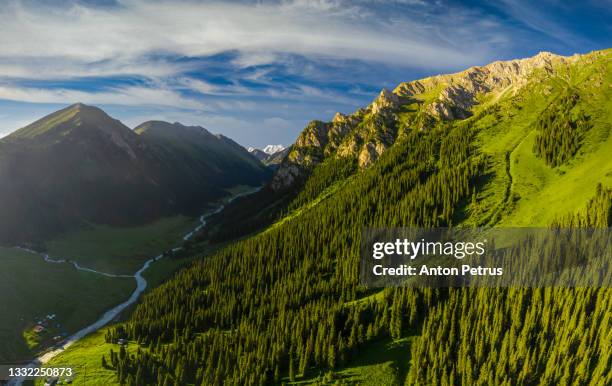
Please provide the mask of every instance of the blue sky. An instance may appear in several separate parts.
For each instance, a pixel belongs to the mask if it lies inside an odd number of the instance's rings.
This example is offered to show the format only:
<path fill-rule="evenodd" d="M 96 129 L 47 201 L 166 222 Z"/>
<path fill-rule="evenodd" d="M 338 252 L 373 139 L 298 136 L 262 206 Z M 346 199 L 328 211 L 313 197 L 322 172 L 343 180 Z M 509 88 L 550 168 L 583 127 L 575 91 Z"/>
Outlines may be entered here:
<path fill-rule="evenodd" d="M 326 0 L 246 1 L 223 2 L 197 1 L 90 0 L 86 1 L 8 1 L 0 9 L 0 135 L 6 134 L 66 105 L 81 102 L 98 106 L 131 127 L 152 118 L 204 126 L 214 132 L 226 134 L 245 146 L 263 146 L 270 143 L 290 144 L 310 119 L 330 120 L 336 111 L 347 113 L 367 104 L 385 87 L 392 88 L 399 83 L 434 74 L 459 71 L 473 65 L 482 65 L 494 60 L 527 57 L 544 50 L 566 55 L 611 47 L 612 33 L 612 0 L 595 0 L 578 2 L 505 0 L 493 2 L 468 1 L 378 0 L 371 1 Z"/>

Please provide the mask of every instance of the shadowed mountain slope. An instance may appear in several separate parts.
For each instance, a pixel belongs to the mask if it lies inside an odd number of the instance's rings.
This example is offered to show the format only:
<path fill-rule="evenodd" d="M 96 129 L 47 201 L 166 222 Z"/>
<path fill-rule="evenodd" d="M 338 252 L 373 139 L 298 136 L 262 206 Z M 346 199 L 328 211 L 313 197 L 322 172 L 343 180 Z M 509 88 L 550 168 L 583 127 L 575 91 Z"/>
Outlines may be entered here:
<path fill-rule="evenodd" d="M 0 216 L 3 220 L 0 226 L 0 241 L 6 244 L 40 241 L 58 233 L 90 223 L 114 225 L 138 224 L 176 213 L 194 213 L 208 202 L 225 194 L 223 189 L 239 184 L 259 184 L 267 178 L 269 172 L 249 155 L 247 151 L 227 138 L 215 136 L 204 130 L 163 123 L 141 126 L 138 131 L 133 131 L 98 108 L 76 104 L 45 117 L 0 140 Z M 169 125 L 175 130 L 165 130 Z"/>

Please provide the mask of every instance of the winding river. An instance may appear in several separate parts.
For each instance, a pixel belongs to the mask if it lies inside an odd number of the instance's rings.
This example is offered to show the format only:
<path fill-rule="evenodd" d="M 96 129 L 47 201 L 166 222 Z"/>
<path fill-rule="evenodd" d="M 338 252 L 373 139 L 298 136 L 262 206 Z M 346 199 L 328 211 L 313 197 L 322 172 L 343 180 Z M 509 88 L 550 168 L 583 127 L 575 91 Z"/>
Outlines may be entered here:
<path fill-rule="evenodd" d="M 28 252 L 38 254 L 42 256 L 45 262 L 54 264 L 69 263 L 73 265 L 77 270 L 93 273 L 110 277 L 133 277 L 137 285 L 135 290 L 127 300 L 107 311 L 95 322 L 71 335 L 58 346 L 53 349 L 42 354 L 23 367 L 37 367 L 45 364 L 87 335 L 101 328 L 117 317 L 120 313 L 128 307 L 136 302 L 147 286 L 147 282 L 142 274 L 150 267 L 152 263 L 164 257 L 163 253 L 146 261 L 142 267 L 133 275 L 118 275 L 102 272 L 81 266 L 76 262 L 63 259 L 53 259 L 46 254 L 42 254 L 25 248 L 18 248 Z M 224 204 L 200 216 L 198 225 L 188 233 L 183 236 L 182 242 L 188 241 L 206 226 L 208 218 L 222 211 L 226 205 L 230 203 L 236 199 L 259 191 L 262 187 L 259 187 L 248 191 L 234 195 Z M 23 384 L 25 378 L 14 378 L 9 381 L 7 385 L 14 386 L 19 386 Z M 177 251 L 183 248 L 179 246 L 172 249 L 172 251 Z"/>

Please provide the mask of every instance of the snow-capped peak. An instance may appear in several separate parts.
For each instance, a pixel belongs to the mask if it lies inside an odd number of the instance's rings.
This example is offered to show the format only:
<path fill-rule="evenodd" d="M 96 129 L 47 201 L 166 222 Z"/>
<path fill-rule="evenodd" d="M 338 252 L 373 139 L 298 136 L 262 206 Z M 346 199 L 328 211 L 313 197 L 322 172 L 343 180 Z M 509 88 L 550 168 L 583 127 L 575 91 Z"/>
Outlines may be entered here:
<path fill-rule="evenodd" d="M 279 144 L 275 145 L 268 145 L 262 150 L 266 153 L 271 155 L 281 151 L 285 149 L 285 148 L 283 145 Z"/>

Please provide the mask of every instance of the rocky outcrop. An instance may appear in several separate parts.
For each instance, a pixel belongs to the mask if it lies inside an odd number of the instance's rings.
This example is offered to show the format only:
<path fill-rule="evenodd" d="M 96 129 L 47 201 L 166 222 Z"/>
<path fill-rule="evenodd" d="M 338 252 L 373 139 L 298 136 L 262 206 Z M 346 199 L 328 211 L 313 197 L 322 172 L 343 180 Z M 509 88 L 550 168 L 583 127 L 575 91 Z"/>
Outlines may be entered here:
<path fill-rule="evenodd" d="M 328 134 L 330 130 L 331 124 L 319 121 L 311 121 L 298 137 L 295 143 L 281 163 L 271 182 L 271 187 L 275 190 L 280 190 L 291 186 L 302 173 L 303 170 L 311 167 L 320 162 L 324 156 L 324 151 L 329 141 Z"/>
<path fill-rule="evenodd" d="M 296 180 L 301 176 L 302 172 L 302 168 L 296 164 L 292 162 L 286 162 L 287 158 L 281 164 L 273 178 L 270 185 L 273 190 L 277 191 L 288 188 L 293 185 Z"/>
<path fill-rule="evenodd" d="M 358 121 L 352 114 L 351 116 L 337 113 L 331 122 L 311 121 L 299 136 L 287 155 L 280 164 L 277 172 L 274 176 L 271 185 L 273 189 L 277 190 L 285 188 L 293 184 L 296 179 L 302 175 L 302 171 L 312 168 L 326 157 L 334 153 L 350 131 L 354 128 Z"/>
<path fill-rule="evenodd" d="M 358 164 L 361 168 L 365 168 L 371 165 L 375 161 L 376 161 L 381 154 L 386 150 L 387 146 L 380 142 L 374 143 L 370 142 L 365 144 L 362 148 L 359 154 L 358 159 Z"/>
<path fill-rule="evenodd" d="M 395 140 L 396 130 L 389 130 L 384 123 L 393 119 L 393 113 L 402 105 L 402 98 L 387 89 L 383 89 L 375 100 L 365 109 L 359 109 L 354 114 L 348 115 L 336 113 L 331 122 L 312 121 L 302 132 L 288 154 L 282 162 L 271 183 L 273 189 L 278 190 L 291 186 L 305 171 L 311 169 L 328 156 L 355 157 L 360 167 L 365 168 L 374 162 Z"/>
<path fill-rule="evenodd" d="M 386 89 L 383 89 L 376 100 L 370 105 L 371 111 L 374 114 L 378 114 L 388 112 L 394 110 L 400 106 L 400 99 L 397 95 Z"/>

